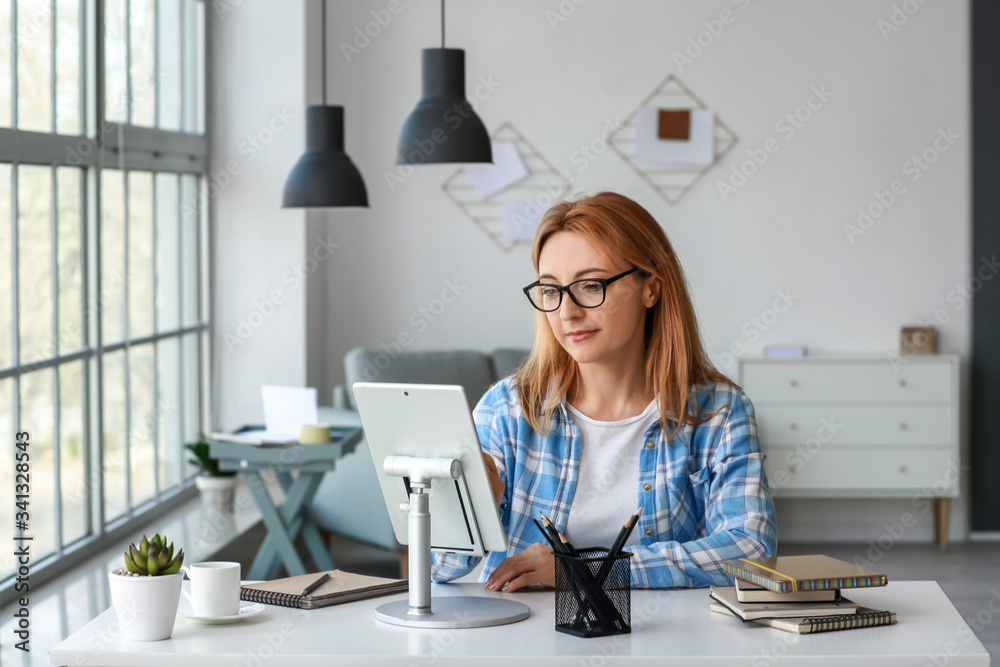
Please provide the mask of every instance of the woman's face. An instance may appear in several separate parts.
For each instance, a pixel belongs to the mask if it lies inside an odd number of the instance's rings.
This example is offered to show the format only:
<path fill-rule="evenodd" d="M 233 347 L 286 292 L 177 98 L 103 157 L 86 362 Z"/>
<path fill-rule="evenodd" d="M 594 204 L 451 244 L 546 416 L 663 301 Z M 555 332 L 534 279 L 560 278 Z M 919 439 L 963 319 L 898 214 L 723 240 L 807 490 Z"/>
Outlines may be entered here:
<path fill-rule="evenodd" d="M 554 336 L 578 364 L 623 361 L 644 348 L 644 325 L 646 309 L 656 303 L 659 296 L 659 282 L 655 277 L 640 281 L 636 272 L 608 285 L 604 303 L 596 308 L 584 308 L 578 305 L 564 292 L 558 309 L 546 314 Z M 560 231 L 549 237 L 542 249 L 539 258 L 539 279 L 546 283 L 564 285 L 585 278 L 598 278 L 607 279 L 634 268 L 621 258 L 606 258 L 582 235 L 576 232 Z"/>

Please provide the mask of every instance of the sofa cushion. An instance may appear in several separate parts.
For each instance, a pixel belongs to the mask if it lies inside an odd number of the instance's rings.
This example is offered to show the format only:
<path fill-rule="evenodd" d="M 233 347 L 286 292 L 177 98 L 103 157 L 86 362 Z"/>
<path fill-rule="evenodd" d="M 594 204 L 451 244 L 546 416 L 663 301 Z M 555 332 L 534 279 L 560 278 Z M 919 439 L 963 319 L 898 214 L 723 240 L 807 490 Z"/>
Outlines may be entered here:
<path fill-rule="evenodd" d="M 355 348 L 347 353 L 344 360 L 349 406 L 356 408 L 352 387 L 355 382 L 391 382 L 433 384 L 456 384 L 464 386 L 471 410 L 496 379 L 490 357 L 479 351 L 460 350 L 405 351 L 393 357 L 381 349 L 371 348 Z"/>
<path fill-rule="evenodd" d="M 493 367 L 495 380 L 499 381 L 513 374 L 517 371 L 527 358 L 528 350 L 513 348 L 499 348 L 490 353 L 490 356 Z"/>

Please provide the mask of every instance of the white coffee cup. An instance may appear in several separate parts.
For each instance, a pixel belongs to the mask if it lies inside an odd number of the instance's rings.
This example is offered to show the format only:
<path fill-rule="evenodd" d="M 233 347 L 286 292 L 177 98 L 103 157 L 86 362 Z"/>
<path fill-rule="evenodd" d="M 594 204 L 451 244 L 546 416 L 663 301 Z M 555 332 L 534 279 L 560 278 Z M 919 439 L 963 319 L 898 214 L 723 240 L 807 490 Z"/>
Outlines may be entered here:
<path fill-rule="evenodd" d="M 234 616 L 239 614 L 240 596 L 241 566 L 236 562 L 203 562 L 182 566 L 182 570 L 191 581 L 190 592 L 182 590 L 192 606 L 194 617 L 216 617 Z"/>

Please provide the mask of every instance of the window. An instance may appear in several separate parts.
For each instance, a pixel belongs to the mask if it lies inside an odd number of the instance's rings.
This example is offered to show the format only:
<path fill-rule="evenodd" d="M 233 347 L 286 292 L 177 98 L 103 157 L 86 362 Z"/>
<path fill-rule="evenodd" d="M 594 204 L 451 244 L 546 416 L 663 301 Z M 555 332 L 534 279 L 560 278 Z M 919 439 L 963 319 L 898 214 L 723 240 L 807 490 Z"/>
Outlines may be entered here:
<path fill-rule="evenodd" d="M 182 444 L 197 439 L 207 423 L 206 373 L 208 368 L 207 227 L 204 192 L 207 157 L 205 130 L 205 6 L 203 0 L 0 0 L 0 47 L 0 439 L 0 489 L 14 489 L 13 443 L 17 430 L 30 433 L 30 517 L 27 535 L 32 535 L 32 580 L 36 584 L 79 548 L 137 520 L 145 510 L 174 500 L 192 473 Z M 11 553 L 0 554 L 0 592 L 10 593 L 15 566 Z M 0 501 L 0 526 L 9 531 L 15 524 L 13 498 Z"/>

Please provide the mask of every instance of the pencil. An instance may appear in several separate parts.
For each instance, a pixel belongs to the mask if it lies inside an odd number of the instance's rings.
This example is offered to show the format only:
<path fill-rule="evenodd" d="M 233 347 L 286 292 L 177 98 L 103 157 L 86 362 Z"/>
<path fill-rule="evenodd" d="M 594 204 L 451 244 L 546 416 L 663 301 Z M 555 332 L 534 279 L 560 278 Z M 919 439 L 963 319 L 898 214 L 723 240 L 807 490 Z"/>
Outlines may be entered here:
<path fill-rule="evenodd" d="M 597 583 L 602 586 L 613 566 L 614 562 L 635 526 L 642 512 L 643 506 L 641 505 L 634 514 L 630 515 L 624 524 L 608 553 L 607 558 L 602 564 L 597 574 Z"/>
<path fill-rule="evenodd" d="M 321 576 L 306 587 L 301 594 L 302 596 L 306 596 L 310 594 L 331 577 L 330 573 L 326 572 Z"/>

